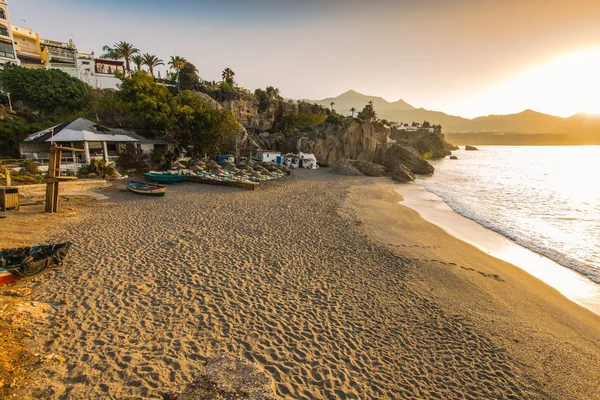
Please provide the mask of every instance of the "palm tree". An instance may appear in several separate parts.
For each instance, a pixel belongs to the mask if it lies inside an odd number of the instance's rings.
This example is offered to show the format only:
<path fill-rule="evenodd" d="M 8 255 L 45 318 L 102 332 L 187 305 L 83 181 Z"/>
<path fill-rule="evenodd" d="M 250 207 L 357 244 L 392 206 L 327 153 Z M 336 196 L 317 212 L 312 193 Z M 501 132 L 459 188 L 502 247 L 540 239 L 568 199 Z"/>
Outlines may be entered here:
<path fill-rule="evenodd" d="M 180 56 L 171 56 L 171 60 L 169 62 L 170 68 L 176 70 L 176 74 L 177 88 L 179 91 L 180 77 L 180 71 L 184 68 L 187 63 L 186 59 Z"/>
<path fill-rule="evenodd" d="M 156 55 L 152 55 L 148 53 L 144 53 L 142 57 L 143 57 L 143 62 L 148 68 L 150 73 L 154 78 L 154 70 L 157 66 L 164 65 L 164 62 L 157 57 Z"/>
<path fill-rule="evenodd" d="M 108 58 L 117 60 L 118 59 L 124 59 L 127 73 L 131 73 L 130 62 L 133 55 L 139 53 L 139 49 L 135 48 L 133 44 L 126 42 L 122 41 L 117 43 L 112 47 L 106 45 L 102 48 L 105 53 L 101 56 Z"/>
<path fill-rule="evenodd" d="M 141 71 L 144 63 L 143 57 L 139 54 L 138 54 L 131 56 L 131 60 L 136 67 L 138 71 Z"/>
<path fill-rule="evenodd" d="M 233 86 L 234 82 L 234 78 L 235 74 L 230 68 L 225 68 L 222 73 L 222 77 L 223 81 L 227 83 L 232 86 Z"/>
<path fill-rule="evenodd" d="M 333 102 L 330 103 L 331 109 L 333 111 L 334 111 L 334 107 L 335 103 Z"/>
<path fill-rule="evenodd" d="M 355 107 L 353 107 L 350 109 L 351 113 L 351 117 L 355 118 L 354 117 L 354 114 L 356 110 Z"/>

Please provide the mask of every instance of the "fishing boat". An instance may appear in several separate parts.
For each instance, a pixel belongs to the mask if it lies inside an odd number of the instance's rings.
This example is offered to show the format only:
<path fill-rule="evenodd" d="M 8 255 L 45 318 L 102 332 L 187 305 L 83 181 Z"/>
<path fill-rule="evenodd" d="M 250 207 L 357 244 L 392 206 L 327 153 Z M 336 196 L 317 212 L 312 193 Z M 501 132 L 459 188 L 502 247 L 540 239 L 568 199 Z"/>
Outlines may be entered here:
<path fill-rule="evenodd" d="M 53 265 L 61 265 L 69 250 L 71 243 L 66 241 L 65 243 L 20 248 L 4 250 L 0 251 L 0 284 L 4 284 L 9 283 L 23 277 L 34 275 Z"/>
<path fill-rule="evenodd" d="M 133 193 L 151 196 L 164 196 L 166 192 L 166 186 L 150 183 L 135 181 L 127 181 L 125 183 L 126 189 Z"/>
<path fill-rule="evenodd" d="M 144 173 L 144 178 L 149 181 L 153 182 L 162 183 L 176 183 L 185 182 L 187 179 L 187 175 L 180 174 L 166 173 L 154 172 Z"/>

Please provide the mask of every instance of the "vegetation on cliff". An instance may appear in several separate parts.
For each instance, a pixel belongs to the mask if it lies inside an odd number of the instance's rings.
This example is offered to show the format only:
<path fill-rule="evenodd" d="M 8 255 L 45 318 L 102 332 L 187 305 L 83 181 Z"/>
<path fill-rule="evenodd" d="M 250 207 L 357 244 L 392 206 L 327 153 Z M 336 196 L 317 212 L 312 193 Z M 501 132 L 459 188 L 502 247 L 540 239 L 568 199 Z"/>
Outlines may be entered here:
<path fill-rule="evenodd" d="M 235 72 L 230 68 L 224 68 L 219 82 L 203 80 L 194 65 L 181 56 L 172 56 L 168 64 L 171 71 L 162 80 L 154 77 L 154 69 L 164 62 L 151 53 L 143 53 L 131 43 L 120 42 L 112 46 L 105 46 L 106 57 L 125 60 L 125 74 L 116 74 L 122 81 L 117 91 L 94 89 L 59 70 L 38 70 L 15 67 L 0 71 L 0 85 L 3 93 L 10 93 L 16 113 L 7 111 L 0 118 L 0 154 L 16 157 L 18 140 L 31 133 L 79 117 L 85 117 L 107 126 L 131 129 L 145 136 L 169 137 L 192 153 L 213 153 L 230 150 L 236 141 L 233 137 L 243 130 L 241 123 L 252 135 L 264 132 L 281 133 L 280 144 L 288 137 L 323 123 L 341 127 L 349 121 L 377 123 L 374 102 L 368 102 L 356 118 L 343 116 L 336 112 L 333 103 L 328 107 L 310 102 L 283 99 L 278 88 L 271 86 L 251 92 L 235 83 Z M 8 98 L 0 97 L 0 101 L 8 105 Z"/>

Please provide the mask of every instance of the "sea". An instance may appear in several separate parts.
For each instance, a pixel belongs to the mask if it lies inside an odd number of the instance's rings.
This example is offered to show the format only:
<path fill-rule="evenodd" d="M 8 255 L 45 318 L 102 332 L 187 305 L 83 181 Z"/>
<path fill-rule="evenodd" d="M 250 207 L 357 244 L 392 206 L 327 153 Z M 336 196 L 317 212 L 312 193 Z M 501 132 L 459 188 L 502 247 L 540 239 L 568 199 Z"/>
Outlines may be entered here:
<path fill-rule="evenodd" d="M 433 176 L 419 179 L 419 183 L 428 191 L 440 197 L 454 211 L 498 233 L 523 246 L 583 275 L 596 283 L 600 283 L 600 146 L 478 146 L 479 151 L 465 151 L 461 145 L 461 150 L 452 152 L 459 160 L 444 159 L 431 161 L 436 170 Z"/>

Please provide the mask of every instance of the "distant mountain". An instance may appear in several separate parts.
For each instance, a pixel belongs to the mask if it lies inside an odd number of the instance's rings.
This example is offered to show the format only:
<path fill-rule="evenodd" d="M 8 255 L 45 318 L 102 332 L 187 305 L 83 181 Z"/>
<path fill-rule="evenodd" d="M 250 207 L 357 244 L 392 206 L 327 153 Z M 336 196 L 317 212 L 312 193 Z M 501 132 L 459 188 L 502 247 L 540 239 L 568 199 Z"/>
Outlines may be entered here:
<path fill-rule="evenodd" d="M 541 113 L 531 110 L 526 110 L 520 113 L 505 115 L 491 115 L 470 119 L 449 115 L 442 112 L 416 108 L 403 100 L 389 102 L 380 97 L 364 95 L 353 90 L 350 90 L 338 96 L 312 102 L 328 107 L 333 101 L 335 110 L 342 115 L 348 115 L 352 106 L 359 112 L 369 100 L 373 101 L 378 116 L 391 121 L 410 123 L 428 121 L 433 124 L 441 124 L 444 132 L 478 132 L 477 137 L 483 137 L 486 133 L 495 135 L 497 140 L 500 134 L 510 134 L 511 139 L 517 135 L 544 134 L 546 138 L 544 143 L 571 143 L 600 144 L 600 116 L 577 114 L 567 118 L 559 117 Z M 559 140 L 546 140 L 553 135 L 561 135 Z"/>
<path fill-rule="evenodd" d="M 350 90 L 338 96 L 315 101 L 311 101 L 329 108 L 332 101 L 334 104 L 334 108 L 337 112 L 343 115 L 349 115 L 350 110 L 353 106 L 359 112 L 369 101 L 373 101 L 378 116 L 392 121 L 410 123 L 414 121 L 419 122 L 427 120 L 433 123 L 442 125 L 444 129 L 451 130 L 460 129 L 468 120 L 460 117 L 448 115 L 441 112 L 426 110 L 422 108 L 416 108 L 405 101 L 401 99 L 394 102 L 389 102 L 380 97 L 364 95 L 353 90 Z"/>
<path fill-rule="evenodd" d="M 330 108 L 331 101 L 335 103 L 334 107 L 337 112 L 347 115 L 352 107 L 360 111 L 368 101 L 373 101 L 375 108 L 381 113 L 385 113 L 396 110 L 412 110 L 416 108 L 402 100 L 399 100 L 395 102 L 391 103 L 380 97 L 364 95 L 353 90 L 350 90 L 334 98 L 328 98 L 314 102 Z"/>

